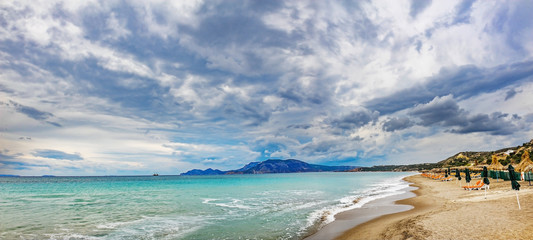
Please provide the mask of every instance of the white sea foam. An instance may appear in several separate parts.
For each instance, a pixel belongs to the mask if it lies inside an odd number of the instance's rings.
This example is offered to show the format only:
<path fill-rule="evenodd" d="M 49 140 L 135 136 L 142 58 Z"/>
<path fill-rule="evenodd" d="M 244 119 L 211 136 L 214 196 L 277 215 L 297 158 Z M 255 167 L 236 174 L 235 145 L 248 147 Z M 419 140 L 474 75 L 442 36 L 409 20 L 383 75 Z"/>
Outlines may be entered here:
<path fill-rule="evenodd" d="M 141 239 L 174 239 L 182 237 L 194 232 L 204 227 L 209 224 L 210 219 L 205 217 L 193 216 L 175 216 L 173 217 L 147 217 L 137 220 L 131 222 L 115 224 L 115 226 L 119 226 L 116 230 L 105 237 L 104 239 L 129 239 L 134 238 Z"/>
<path fill-rule="evenodd" d="M 203 200 L 202 198 L 202 203 L 206 204 L 210 204 L 210 202 L 215 201 L 220 199 L 208 198 L 204 198 Z"/>
<path fill-rule="evenodd" d="M 219 199 L 203 199 L 202 203 L 207 204 L 213 205 L 226 208 L 248 209 L 252 209 L 252 207 L 242 204 L 241 205 L 242 201 L 241 199 L 230 198 L 232 199 L 223 200 Z"/>
<path fill-rule="evenodd" d="M 127 223 L 121 222 L 114 222 L 112 223 L 103 223 L 96 226 L 99 229 L 115 229 L 120 226 L 125 224 Z"/>
<path fill-rule="evenodd" d="M 409 187 L 409 183 L 402 180 L 403 176 L 398 178 L 391 178 L 376 184 L 372 184 L 369 188 L 353 192 L 352 195 L 346 196 L 338 199 L 337 204 L 314 211 L 308 217 L 306 226 L 301 229 L 302 230 L 306 229 L 318 223 L 320 227 L 332 222 L 335 220 L 335 215 L 341 212 L 359 208 L 372 201 L 405 193 L 407 188 Z"/>
<path fill-rule="evenodd" d="M 112 222 L 99 224 L 96 228 L 109 231 L 102 236 L 91 236 L 90 234 L 70 233 L 67 230 L 60 234 L 50 234 L 48 235 L 50 239 L 61 240 L 75 240 L 79 239 L 88 240 L 126 239 L 179 239 L 204 227 L 210 223 L 210 220 L 217 220 L 217 218 L 190 216 L 186 217 L 182 216 L 177 216 L 173 217 L 144 217 L 140 219 L 127 222 Z"/>
<path fill-rule="evenodd" d="M 51 234 L 49 235 L 49 239 L 54 240 L 99 240 L 103 238 L 99 237 L 89 236 L 81 234 L 74 233 L 72 234 Z"/>

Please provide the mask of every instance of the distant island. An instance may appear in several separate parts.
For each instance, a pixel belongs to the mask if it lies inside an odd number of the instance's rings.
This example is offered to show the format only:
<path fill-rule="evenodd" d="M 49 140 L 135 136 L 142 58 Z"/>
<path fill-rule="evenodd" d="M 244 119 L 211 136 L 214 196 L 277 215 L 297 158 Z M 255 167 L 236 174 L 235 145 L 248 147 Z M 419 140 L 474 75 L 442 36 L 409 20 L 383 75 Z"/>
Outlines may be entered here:
<path fill-rule="evenodd" d="M 204 170 L 194 169 L 180 175 L 184 176 L 197 175 L 218 175 L 241 174 L 255 174 L 278 173 L 286 173 L 309 172 L 342 172 L 351 171 L 358 168 L 357 166 L 330 166 L 311 164 L 299 160 L 291 159 L 286 160 L 272 159 L 260 162 L 251 162 L 240 169 L 224 171 L 209 168 Z"/>

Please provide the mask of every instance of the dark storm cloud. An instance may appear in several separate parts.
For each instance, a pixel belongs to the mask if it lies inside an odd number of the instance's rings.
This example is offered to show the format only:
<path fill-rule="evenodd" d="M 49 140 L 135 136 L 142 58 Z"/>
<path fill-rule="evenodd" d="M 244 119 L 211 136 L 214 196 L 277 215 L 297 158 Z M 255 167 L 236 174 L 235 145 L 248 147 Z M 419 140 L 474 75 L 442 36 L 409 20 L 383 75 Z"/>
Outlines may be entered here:
<path fill-rule="evenodd" d="M 56 150 L 44 149 L 40 149 L 42 150 L 36 150 L 33 154 L 34 156 L 39 157 L 49 158 L 63 160 L 83 160 L 83 159 L 78 153 L 72 154 L 71 154 Z"/>
<path fill-rule="evenodd" d="M 61 125 L 60 124 L 49 120 L 49 119 L 55 117 L 52 113 L 41 111 L 35 108 L 23 105 L 20 104 L 13 101 L 9 101 L 9 103 L 3 103 L 5 105 L 14 107 L 16 111 L 25 115 L 33 119 L 46 123 L 50 124 L 57 127 L 61 127 Z M 2 103 L 3 102 L 0 102 L 1 105 Z"/>
<path fill-rule="evenodd" d="M 204 19 L 198 28 L 184 28 L 184 31 L 197 39 L 199 44 L 211 47 L 226 47 L 231 44 L 235 44 L 236 47 L 243 47 L 247 44 L 257 44 L 263 46 L 286 46 L 291 43 L 287 35 L 283 32 L 267 28 L 262 21 L 258 17 L 253 15 L 246 11 L 240 11 L 233 9 L 222 15 L 211 15 Z"/>
<path fill-rule="evenodd" d="M 486 132 L 492 135 L 510 135 L 514 133 L 520 129 L 519 126 L 514 123 L 510 120 L 508 120 L 508 114 L 504 114 L 499 112 L 495 112 L 489 115 L 487 114 L 477 114 L 473 116 L 468 117 L 465 125 L 460 126 L 456 129 L 452 129 L 451 132 L 463 134 L 477 132 Z"/>
<path fill-rule="evenodd" d="M 22 113 L 31 118 L 37 120 L 45 120 L 49 118 L 53 117 L 53 114 L 46 112 L 38 110 L 32 107 L 22 105 L 12 101 L 10 101 L 10 104 L 14 106 L 17 112 Z"/>
<path fill-rule="evenodd" d="M 521 118 L 517 115 L 509 116 L 509 114 L 499 112 L 495 112 L 490 114 L 471 114 L 465 110 L 459 107 L 456 101 L 450 96 L 446 96 L 441 98 L 436 97 L 435 99 L 428 103 L 418 105 L 410 111 L 410 115 L 421 120 L 416 124 L 427 127 L 434 126 L 446 127 L 448 132 L 463 134 L 478 132 L 485 132 L 494 135 L 510 135 L 520 129 L 518 122 Z"/>
<path fill-rule="evenodd" d="M 313 126 L 310 124 L 292 124 L 286 127 L 289 129 L 303 129 L 305 130 L 310 128 Z"/>
<path fill-rule="evenodd" d="M 270 119 L 271 113 L 270 111 L 262 109 L 258 107 L 250 105 L 236 106 L 234 104 L 233 108 L 229 107 L 225 108 L 225 112 L 229 115 L 228 119 L 233 119 L 233 117 L 238 117 L 244 120 L 246 125 L 251 126 L 258 126 L 265 122 L 266 122 Z"/>
<path fill-rule="evenodd" d="M 326 103 L 330 100 L 332 88 L 321 83 L 317 83 L 314 87 L 309 89 L 303 90 L 299 89 L 299 90 L 293 88 L 285 90 L 278 90 L 276 95 L 293 103 L 300 105 L 314 105 Z"/>
<path fill-rule="evenodd" d="M 414 125 L 414 123 L 407 117 L 394 117 L 386 120 L 383 125 L 383 130 L 389 132 L 393 132 L 393 131 L 405 129 L 410 127 Z"/>
<path fill-rule="evenodd" d="M 520 93 L 514 89 L 511 89 L 506 92 L 505 101 L 506 101 L 512 98 L 518 93 Z"/>
<path fill-rule="evenodd" d="M 364 109 L 366 110 L 354 111 L 348 114 L 337 119 L 333 119 L 330 124 L 334 127 L 337 128 L 345 130 L 349 130 L 358 128 L 370 122 L 375 121 L 379 118 L 379 113 L 375 111 L 374 112 Z"/>
<path fill-rule="evenodd" d="M 303 148 L 304 150 L 309 152 L 312 154 L 321 154 L 329 152 L 335 152 L 339 144 L 337 141 L 331 141 L 327 140 L 329 141 L 324 141 L 314 142 L 310 143 Z"/>
<path fill-rule="evenodd" d="M 467 112 L 459 107 L 455 100 L 450 96 L 446 96 L 441 98 L 436 97 L 434 100 L 426 104 L 422 104 L 418 105 L 410 111 L 410 115 L 417 117 L 422 121 L 417 124 L 425 126 L 430 126 L 438 123 L 444 126 L 451 126 L 464 125 L 466 122 L 466 118 Z"/>
<path fill-rule="evenodd" d="M 229 2 L 221 2 L 220 4 L 207 8 L 203 8 L 197 13 L 202 19 L 198 26 L 193 27 L 185 25 L 180 27 L 181 33 L 187 35 L 187 39 L 193 39 L 188 43 L 184 44 L 188 46 L 195 45 L 194 51 L 204 59 L 206 68 L 229 71 L 247 76 L 256 76 L 264 74 L 270 74 L 279 72 L 277 67 L 266 64 L 266 62 L 270 56 L 266 52 L 261 50 L 270 48 L 285 49 L 297 49 L 296 43 L 302 40 L 302 35 L 295 33 L 289 34 L 283 31 L 270 28 L 266 26 L 260 17 L 280 6 L 277 4 L 269 5 L 268 9 L 260 9 L 254 4 L 244 3 L 240 4 L 236 4 Z"/>
<path fill-rule="evenodd" d="M 426 83 L 418 85 L 414 87 L 402 90 L 385 97 L 373 99 L 365 103 L 368 109 L 379 111 L 382 115 L 396 112 L 431 100 L 436 96 L 443 96 L 451 94 L 456 98 L 460 100 L 486 93 L 492 92 L 517 83 L 529 79 L 533 76 L 533 61 L 526 61 L 508 65 L 501 65 L 493 68 L 485 69 L 470 65 L 457 68 L 444 68 L 435 76 L 429 79 Z"/>

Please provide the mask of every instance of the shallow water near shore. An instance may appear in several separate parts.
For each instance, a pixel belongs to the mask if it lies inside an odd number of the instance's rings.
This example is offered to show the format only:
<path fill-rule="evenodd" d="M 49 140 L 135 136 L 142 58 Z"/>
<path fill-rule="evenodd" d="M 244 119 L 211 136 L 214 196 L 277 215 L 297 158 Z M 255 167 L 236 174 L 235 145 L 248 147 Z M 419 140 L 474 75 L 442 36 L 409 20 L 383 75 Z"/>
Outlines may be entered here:
<path fill-rule="evenodd" d="M 205 176 L 176 176 L 88 177 L 0 177 L 0 238 L 51 239 L 300 239 L 313 233 L 320 227 L 332 221 L 336 213 L 359 207 L 372 200 L 401 193 L 409 185 L 401 178 L 414 174 L 389 172 L 377 173 L 320 173 Z"/>

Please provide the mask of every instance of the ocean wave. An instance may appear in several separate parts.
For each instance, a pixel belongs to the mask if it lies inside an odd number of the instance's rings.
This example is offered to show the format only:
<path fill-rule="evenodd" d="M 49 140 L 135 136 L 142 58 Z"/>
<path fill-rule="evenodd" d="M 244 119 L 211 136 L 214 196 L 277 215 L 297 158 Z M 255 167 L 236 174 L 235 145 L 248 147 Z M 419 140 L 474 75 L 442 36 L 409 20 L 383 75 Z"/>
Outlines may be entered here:
<path fill-rule="evenodd" d="M 228 208 L 232 208 L 243 209 L 247 210 L 252 209 L 252 208 L 253 207 L 242 204 L 240 204 L 244 201 L 240 199 L 234 199 L 234 198 L 227 200 L 218 199 L 214 199 L 206 198 L 208 199 L 203 199 L 202 203 L 207 204 L 209 204 L 221 207 Z"/>
<path fill-rule="evenodd" d="M 96 226 L 97 230 L 85 233 L 73 233 L 68 229 L 62 230 L 62 233 L 52 234 L 47 234 L 49 239 L 60 240 L 86 240 L 135 239 L 177 239 L 182 238 L 210 224 L 211 220 L 217 220 L 209 217 L 187 216 L 176 216 L 172 217 L 145 217 L 131 221 L 102 223 Z"/>
<path fill-rule="evenodd" d="M 354 209 L 363 207 L 366 204 L 372 201 L 405 193 L 407 188 L 409 187 L 409 183 L 403 180 L 404 176 L 400 177 L 390 178 L 375 184 L 370 185 L 368 188 L 352 192 L 352 194 L 341 198 L 336 201 L 337 203 L 312 212 L 307 219 L 307 224 L 302 227 L 301 231 L 314 227 L 318 229 L 334 221 L 336 214 Z"/>

